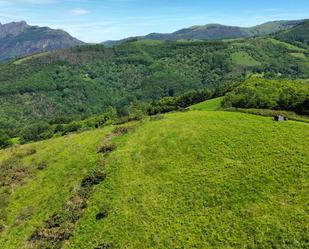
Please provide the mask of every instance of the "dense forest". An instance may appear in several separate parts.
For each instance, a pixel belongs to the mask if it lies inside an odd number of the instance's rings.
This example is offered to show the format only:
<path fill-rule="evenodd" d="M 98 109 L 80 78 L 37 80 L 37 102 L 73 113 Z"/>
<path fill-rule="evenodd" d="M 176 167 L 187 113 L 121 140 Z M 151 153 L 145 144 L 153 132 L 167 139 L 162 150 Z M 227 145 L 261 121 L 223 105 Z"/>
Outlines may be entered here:
<path fill-rule="evenodd" d="M 163 97 L 173 97 L 195 89 L 211 88 L 221 83 L 240 81 L 253 74 L 262 74 L 266 77 L 287 78 L 304 78 L 309 77 L 309 64 L 307 55 L 296 47 L 271 39 L 256 38 L 247 40 L 240 40 L 229 42 L 152 42 L 148 41 L 130 42 L 109 48 L 100 45 L 92 46 L 84 46 L 68 50 L 62 50 L 51 54 L 21 59 L 11 63 L 1 65 L 0 76 L 0 96 L 1 116 L 0 125 L 3 129 L 16 128 L 39 119 L 48 119 L 56 116 L 71 115 L 80 117 L 103 113 L 110 106 L 116 107 L 118 113 L 125 113 L 132 100 L 136 98 L 139 101 L 150 101 L 157 100 Z"/>
<path fill-rule="evenodd" d="M 249 108 L 281 110 L 292 111 L 304 115 L 309 115 L 309 81 L 269 80 L 258 78 L 252 78 L 242 84 L 229 93 L 227 93 L 222 103 L 224 107 Z"/>

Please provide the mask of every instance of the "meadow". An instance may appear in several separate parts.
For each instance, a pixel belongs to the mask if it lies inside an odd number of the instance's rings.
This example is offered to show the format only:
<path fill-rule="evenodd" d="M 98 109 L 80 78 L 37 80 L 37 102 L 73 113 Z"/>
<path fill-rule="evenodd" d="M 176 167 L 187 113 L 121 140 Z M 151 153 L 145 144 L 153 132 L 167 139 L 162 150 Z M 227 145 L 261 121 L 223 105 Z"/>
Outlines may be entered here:
<path fill-rule="evenodd" d="M 221 103 L 223 99 L 223 97 L 218 97 L 220 98 L 216 98 L 199 103 L 191 106 L 190 107 L 189 109 L 191 110 L 204 111 L 212 111 L 219 110 L 221 107 Z"/>
<path fill-rule="evenodd" d="M 189 111 L 162 115 L 158 119 L 145 120 L 132 124 L 134 128 L 117 128 L 115 137 L 115 128 L 111 126 L 79 134 L 75 134 L 1 151 L 0 155 L 1 165 L 14 154 L 31 149 L 36 152 L 22 159 L 24 164 L 30 167 L 25 181 L 19 185 L 14 185 L 5 210 L 6 216 L 3 229 L 0 233 L 0 243 L 4 249 L 18 248 L 149 248 L 308 248 L 308 175 L 308 124 L 294 121 L 279 123 L 268 117 L 262 117 L 249 114 L 217 111 Z M 67 221 L 76 212 L 63 214 L 63 207 L 68 205 L 91 171 L 103 168 L 107 178 L 96 185 L 86 200 L 87 204 L 79 214 L 78 219 L 67 226 Z M 55 232 L 60 226 L 70 230 L 70 236 L 55 244 L 45 233 Z M 102 152 L 113 148 L 107 156 L 96 153 L 103 140 L 108 142 L 101 148 Z M 60 216 L 55 227 L 50 225 L 54 214 Z M 42 169 L 36 168 L 43 160 L 47 166 Z M 33 236 L 37 230 L 43 231 L 43 235 Z"/>

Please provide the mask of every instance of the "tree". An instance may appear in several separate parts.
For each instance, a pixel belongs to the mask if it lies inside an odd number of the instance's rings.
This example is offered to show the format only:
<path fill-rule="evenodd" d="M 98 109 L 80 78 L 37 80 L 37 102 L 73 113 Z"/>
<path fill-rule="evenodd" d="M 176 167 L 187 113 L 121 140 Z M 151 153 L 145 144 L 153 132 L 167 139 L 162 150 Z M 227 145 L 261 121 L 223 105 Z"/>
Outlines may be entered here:
<path fill-rule="evenodd" d="M 9 147 L 11 144 L 10 138 L 9 137 L 5 132 L 1 131 L 0 132 L 0 149 L 3 149 Z"/>

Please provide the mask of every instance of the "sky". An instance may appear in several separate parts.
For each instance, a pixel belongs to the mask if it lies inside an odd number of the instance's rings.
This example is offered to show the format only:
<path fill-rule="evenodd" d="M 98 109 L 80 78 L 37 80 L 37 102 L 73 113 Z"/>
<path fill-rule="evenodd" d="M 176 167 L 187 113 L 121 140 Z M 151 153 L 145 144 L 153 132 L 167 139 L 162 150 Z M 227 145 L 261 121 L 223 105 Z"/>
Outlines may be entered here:
<path fill-rule="evenodd" d="M 216 23 L 247 27 L 275 20 L 289 20 L 309 18 L 309 0 L 191 0 L 0 0 L 0 21 L 2 24 L 7 22 L 24 20 L 31 25 L 48 26 L 52 28 L 62 29 L 68 32 L 75 37 L 86 42 L 100 42 L 108 40 L 115 40 L 132 36 L 143 35 L 154 32 L 167 33 L 195 25 L 201 25 L 211 23 Z"/>

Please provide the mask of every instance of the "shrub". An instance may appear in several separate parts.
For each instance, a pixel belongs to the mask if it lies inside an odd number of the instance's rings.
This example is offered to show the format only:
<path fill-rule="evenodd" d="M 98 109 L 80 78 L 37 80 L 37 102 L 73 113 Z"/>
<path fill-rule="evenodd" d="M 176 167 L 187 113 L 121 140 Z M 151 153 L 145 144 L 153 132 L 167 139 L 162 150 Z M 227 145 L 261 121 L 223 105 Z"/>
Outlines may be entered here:
<path fill-rule="evenodd" d="M 105 180 L 106 176 L 105 172 L 101 169 L 97 170 L 95 170 L 91 172 L 86 176 L 84 178 L 81 183 L 81 187 L 86 187 L 100 184 L 101 182 Z"/>
<path fill-rule="evenodd" d="M 32 141 L 37 141 L 47 139 L 52 137 L 54 133 L 54 131 L 51 125 L 47 123 L 38 123 L 40 124 L 35 124 L 27 127 L 22 130 L 21 133 L 21 143 L 26 143 Z"/>
<path fill-rule="evenodd" d="M 15 155 L 3 161 L 0 165 L 1 170 L 0 171 L 0 186 L 9 186 L 23 183 L 24 179 L 24 178 L 27 174 L 29 169 L 22 162 L 21 157 Z"/>
<path fill-rule="evenodd" d="M 123 135 L 127 134 L 134 129 L 132 128 L 134 127 L 117 127 L 113 130 L 113 134 L 118 135 Z"/>
<path fill-rule="evenodd" d="M 101 220 L 107 217 L 108 215 L 108 209 L 110 209 L 106 206 L 102 206 L 96 216 L 96 220 Z"/>
<path fill-rule="evenodd" d="M 167 97 L 162 99 L 158 101 L 153 102 L 147 111 L 149 115 L 153 115 L 175 111 L 183 111 L 188 107 L 194 104 L 196 104 L 212 98 L 215 95 L 210 91 L 206 89 L 204 90 L 196 91 L 192 91 L 177 97 Z"/>
<path fill-rule="evenodd" d="M 24 208 L 21 212 L 16 218 L 14 224 L 14 225 L 18 225 L 21 224 L 29 219 L 30 219 L 30 217 L 34 214 L 34 210 L 33 207 L 28 207 Z"/>
<path fill-rule="evenodd" d="M 0 149 L 3 149 L 9 147 L 12 143 L 11 144 L 10 140 L 9 136 L 5 133 L 1 131 L 0 132 Z"/>
<path fill-rule="evenodd" d="M 37 169 L 39 170 L 43 170 L 47 167 L 47 163 L 44 161 L 42 161 L 38 164 Z"/>
<path fill-rule="evenodd" d="M 28 148 L 24 150 L 20 150 L 13 155 L 17 157 L 19 158 L 22 158 L 36 154 L 37 152 L 36 148 L 32 147 L 31 147 L 29 148 Z"/>
<path fill-rule="evenodd" d="M 164 119 L 164 116 L 159 114 L 155 115 L 154 115 L 150 117 L 150 121 L 158 121 Z"/>
<path fill-rule="evenodd" d="M 112 249 L 112 245 L 109 243 L 104 242 L 100 244 L 93 249 Z"/>
<path fill-rule="evenodd" d="M 112 152 L 113 151 L 117 148 L 116 144 L 104 144 L 100 146 L 98 150 L 98 153 L 103 153 L 103 154 Z"/>
<path fill-rule="evenodd" d="M 65 135 L 72 132 L 75 132 L 82 128 L 82 125 L 81 124 L 76 122 L 72 122 L 72 123 L 63 126 L 63 130 L 62 134 Z"/>

